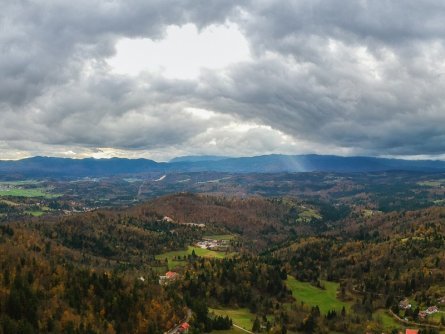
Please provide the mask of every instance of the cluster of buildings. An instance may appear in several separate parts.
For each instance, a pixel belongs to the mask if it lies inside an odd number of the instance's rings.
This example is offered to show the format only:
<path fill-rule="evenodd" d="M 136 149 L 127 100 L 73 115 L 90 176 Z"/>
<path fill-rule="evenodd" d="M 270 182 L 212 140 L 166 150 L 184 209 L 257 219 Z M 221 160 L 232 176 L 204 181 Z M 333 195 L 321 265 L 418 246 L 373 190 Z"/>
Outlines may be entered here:
<path fill-rule="evenodd" d="M 228 247 L 228 240 L 218 240 L 204 239 L 203 241 L 199 241 L 196 245 L 201 248 L 206 249 L 218 251 L 226 251 Z"/>
<path fill-rule="evenodd" d="M 439 312 L 439 310 L 437 306 L 431 306 L 424 310 L 419 312 L 419 317 L 420 319 L 424 319 L 429 315 Z M 412 306 L 407 298 L 406 298 L 401 301 L 400 300 L 399 307 L 400 309 L 405 310 L 411 309 Z"/>
<path fill-rule="evenodd" d="M 436 313 L 439 311 L 437 306 L 431 306 L 426 309 L 427 310 L 421 311 L 419 313 L 419 317 L 420 319 L 424 319 L 429 315 Z"/>

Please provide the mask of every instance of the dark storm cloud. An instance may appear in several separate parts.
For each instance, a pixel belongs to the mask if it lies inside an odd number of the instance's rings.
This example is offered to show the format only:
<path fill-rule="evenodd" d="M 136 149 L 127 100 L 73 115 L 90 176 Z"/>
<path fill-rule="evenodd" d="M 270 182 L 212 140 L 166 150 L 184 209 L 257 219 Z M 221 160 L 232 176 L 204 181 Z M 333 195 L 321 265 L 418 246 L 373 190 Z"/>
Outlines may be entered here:
<path fill-rule="evenodd" d="M 257 62 L 235 69 L 231 75 L 232 85 L 223 84 L 215 94 L 227 97 L 221 109 L 232 110 L 249 118 L 257 118 L 274 127 L 299 138 L 319 143 L 334 143 L 340 147 L 352 148 L 355 152 L 369 154 L 442 154 L 445 150 L 445 98 L 441 92 L 445 91 L 445 50 L 444 46 L 445 26 L 443 19 L 445 15 L 445 5 L 432 1 L 342 1 L 340 6 L 338 1 L 291 1 L 287 2 L 259 1 L 246 14 L 243 27 L 257 56 Z M 210 82 L 217 82 L 216 78 L 210 78 Z"/>
<path fill-rule="evenodd" d="M 54 147 L 73 147 L 163 150 L 201 152 L 210 140 L 215 143 L 215 151 L 224 150 L 233 154 L 251 154 L 281 151 L 299 153 L 302 148 L 280 140 L 285 135 L 299 143 L 306 143 L 305 150 L 317 151 L 324 146 L 356 154 L 391 155 L 443 154 L 445 150 L 445 54 L 445 4 L 435 1 L 258 1 L 182 1 L 176 0 L 148 1 L 3 1 L 0 17 L 0 151 L 23 150 L 26 145 L 42 146 L 50 156 Z M 117 41 L 122 38 L 140 38 L 163 39 L 168 25 L 182 25 L 190 22 L 202 29 L 209 25 L 235 22 L 250 44 L 251 59 L 219 71 L 205 70 L 197 80 L 179 80 L 163 78 L 161 74 L 121 75 L 111 72 L 105 60 L 114 54 Z M 260 126 L 241 133 L 229 124 L 236 122 Z M 191 107 L 214 111 L 211 117 L 201 117 L 187 111 Z"/>

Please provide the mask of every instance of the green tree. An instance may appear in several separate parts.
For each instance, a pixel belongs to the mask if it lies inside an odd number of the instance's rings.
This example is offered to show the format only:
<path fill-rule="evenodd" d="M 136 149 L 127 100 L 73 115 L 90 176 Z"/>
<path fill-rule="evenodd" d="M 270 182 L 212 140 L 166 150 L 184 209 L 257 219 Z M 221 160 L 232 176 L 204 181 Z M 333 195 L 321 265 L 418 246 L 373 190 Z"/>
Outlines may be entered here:
<path fill-rule="evenodd" d="M 260 321 L 257 316 L 256 317 L 252 327 L 252 332 L 257 333 L 260 331 L 260 326 L 261 328 Z"/>

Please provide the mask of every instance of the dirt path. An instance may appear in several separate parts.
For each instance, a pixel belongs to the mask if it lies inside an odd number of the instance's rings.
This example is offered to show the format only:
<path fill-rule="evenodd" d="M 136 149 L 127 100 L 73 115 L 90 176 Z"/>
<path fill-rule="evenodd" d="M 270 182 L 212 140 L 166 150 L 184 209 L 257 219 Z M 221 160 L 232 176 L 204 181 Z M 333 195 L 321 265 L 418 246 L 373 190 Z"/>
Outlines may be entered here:
<path fill-rule="evenodd" d="M 233 324 L 233 327 L 237 327 L 236 328 L 248 333 L 253 334 L 254 334 L 254 332 L 247 330 L 235 324 Z"/>

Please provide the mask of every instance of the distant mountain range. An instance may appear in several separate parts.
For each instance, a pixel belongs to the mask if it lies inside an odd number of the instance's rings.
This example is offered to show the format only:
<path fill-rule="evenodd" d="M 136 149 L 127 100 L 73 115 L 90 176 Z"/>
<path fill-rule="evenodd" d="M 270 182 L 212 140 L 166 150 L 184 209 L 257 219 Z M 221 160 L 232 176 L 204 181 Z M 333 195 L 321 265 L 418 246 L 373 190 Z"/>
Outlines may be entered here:
<path fill-rule="evenodd" d="M 205 155 L 203 156 L 186 156 L 176 157 L 168 161 L 172 163 L 177 162 L 193 162 L 212 161 L 218 161 L 228 159 L 232 157 L 222 156 L 215 156 Z"/>
<path fill-rule="evenodd" d="M 96 177 L 116 175 L 135 174 L 153 172 L 204 172 L 208 171 L 238 173 L 264 173 L 287 172 L 361 172 L 397 170 L 429 172 L 445 172 L 445 161 L 429 160 L 407 160 L 370 157 L 347 157 L 324 155 L 266 155 L 262 156 L 234 158 L 210 156 L 197 156 L 176 158 L 168 162 L 157 162 L 146 159 L 124 159 L 120 158 L 102 159 L 76 159 L 45 157 L 36 157 L 14 161 L 0 161 L 0 177 Z"/>

